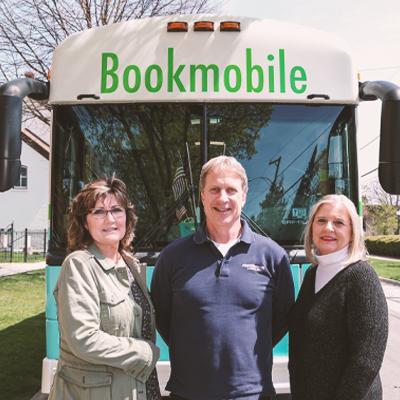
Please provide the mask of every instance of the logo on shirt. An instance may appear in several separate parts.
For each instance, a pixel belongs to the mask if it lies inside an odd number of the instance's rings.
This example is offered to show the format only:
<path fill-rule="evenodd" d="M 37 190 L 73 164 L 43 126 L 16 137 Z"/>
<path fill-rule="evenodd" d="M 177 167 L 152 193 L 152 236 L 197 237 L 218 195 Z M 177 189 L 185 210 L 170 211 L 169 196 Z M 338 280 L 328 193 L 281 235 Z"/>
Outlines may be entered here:
<path fill-rule="evenodd" d="M 266 267 L 262 265 L 250 264 L 242 264 L 242 268 L 244 268 L 250 271 L 254 271 L 260 273 L 266 271 Z"/>

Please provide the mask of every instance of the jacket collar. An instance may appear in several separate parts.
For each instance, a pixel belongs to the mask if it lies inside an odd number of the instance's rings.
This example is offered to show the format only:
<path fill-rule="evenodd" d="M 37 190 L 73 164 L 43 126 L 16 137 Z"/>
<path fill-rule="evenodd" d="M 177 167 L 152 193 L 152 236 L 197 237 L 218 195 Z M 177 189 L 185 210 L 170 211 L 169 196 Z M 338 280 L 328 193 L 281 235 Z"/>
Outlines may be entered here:
<path fill-rule="evenodd" d="M 134 278 L 142 290 L 147 299 L 150 301 L 145 283 L 140 275 L 139 268 L 139 261 L 131 254 L 122 250 L 121 254 L 125 262 L 130 269 L 132 273 Z M 88 250 L 91 254 L 91 255 L 101 267 L 105 271 L 107 271 L 120 268 L 111 260 L 105 257 L 94 243 L 88 246 Z M 128 284 L 128 279 L 126 274 L 126 279 L 124 279 Z M 123 271 L 126 271 L 125 267 L 123 267 Z"/>
<path fill-rule="evenodd" d="M 110 270 L 116 267 L 116 264 L 111 260 L 105 257 L 94 243 L 93 243 L 88 246 L 88 250 L 96 260 L 99 265 L 106 271 Z"/>
<path fill-rule="evenodd" d="M 242 231 L 240 239 L 240 242 L 245 242 L 243 243 L 249 244 L 254 241 L 254 233 L 249 226 L 246 221 L 242 220 L 241 219 Z M 195 243 L 199 245 L 210 241 L 209 237 L 207 235 L 206 225 L 202 225 L 196 233 L 194 234 L 193 239 Z"/>

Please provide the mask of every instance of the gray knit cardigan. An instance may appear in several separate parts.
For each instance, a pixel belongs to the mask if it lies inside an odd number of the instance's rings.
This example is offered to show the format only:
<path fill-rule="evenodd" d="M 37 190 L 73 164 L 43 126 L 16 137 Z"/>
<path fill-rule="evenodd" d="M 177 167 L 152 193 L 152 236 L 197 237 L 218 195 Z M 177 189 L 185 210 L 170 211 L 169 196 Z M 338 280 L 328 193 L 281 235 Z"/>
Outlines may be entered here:
<path fill-rule="evenodd" d="M 290 315 L 289 367 L 292 396 L 293 400 L 382 400 L 382 389 L 379 372 L 382 363 L 388 335 L 388 313 L 386 300 L 378 277 L 372 267 L 365 261 L 358 261 L 342 270 L 318 292 L 315 293 L 315 276 L 317 267 L 311 267 L 306 274 L 297 300 Z"/>

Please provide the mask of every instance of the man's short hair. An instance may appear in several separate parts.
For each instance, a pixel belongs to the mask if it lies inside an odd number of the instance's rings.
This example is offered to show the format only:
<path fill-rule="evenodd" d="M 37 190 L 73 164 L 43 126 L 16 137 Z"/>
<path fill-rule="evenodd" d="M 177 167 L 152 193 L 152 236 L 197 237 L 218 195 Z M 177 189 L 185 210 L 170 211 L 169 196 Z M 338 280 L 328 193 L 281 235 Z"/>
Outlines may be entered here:
<path fill-rule="evenodd" d="M 204 190 L 207 174 L 211 171 L 219 169 L 223 170 L 225 169 L 230 170 L 238 174 L 242 182 L 242 188 L 244 193 L 247 193 L 248 189 L 248 180 L 246 172 L 243 166 L 233 157 L 221 155 L 217 157 L 210 159 L 207 163 L 203 165 L 200 176 L 200 193 Z"/>

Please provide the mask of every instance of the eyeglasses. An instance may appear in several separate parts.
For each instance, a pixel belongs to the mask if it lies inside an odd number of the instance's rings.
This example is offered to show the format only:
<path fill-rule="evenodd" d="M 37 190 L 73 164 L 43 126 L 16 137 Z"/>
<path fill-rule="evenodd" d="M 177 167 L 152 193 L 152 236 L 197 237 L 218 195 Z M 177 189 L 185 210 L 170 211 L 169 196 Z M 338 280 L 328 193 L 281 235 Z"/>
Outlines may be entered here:
<path fill-rule="evenodd" d="M 114 207 L 108 210 L 107 210 L 103 208 L 95 208 L 91 210 L 90 209 L 90 213 L 94 218 L 99 219 L 105 219 L 108 213 L 112 215 L 114 219 L 119 219 L 124 217 L 126 212 L 124 208 L 120 207 Z"/>

